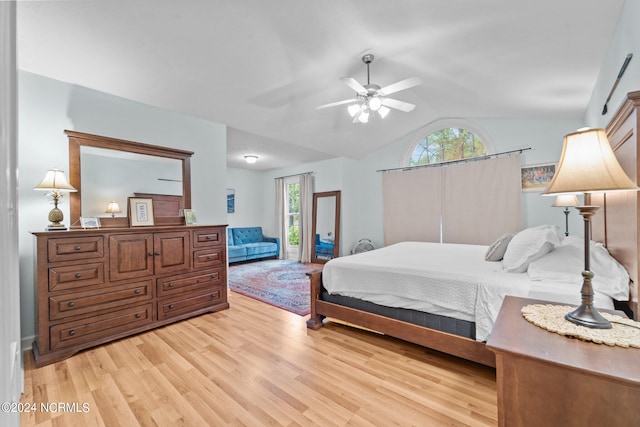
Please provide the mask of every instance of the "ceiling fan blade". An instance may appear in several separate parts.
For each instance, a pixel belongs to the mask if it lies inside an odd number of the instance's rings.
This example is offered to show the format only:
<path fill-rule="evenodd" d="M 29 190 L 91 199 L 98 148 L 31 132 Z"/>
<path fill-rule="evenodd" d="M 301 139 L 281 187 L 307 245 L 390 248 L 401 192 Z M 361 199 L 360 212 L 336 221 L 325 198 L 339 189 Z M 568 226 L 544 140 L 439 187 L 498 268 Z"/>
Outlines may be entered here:
<path fill-rule="evenodd" d="M 408 112 L 412 111 L 415 107 L 415 106 L 416 105 L 405 102 L 394 99 L 388 98 L 384 98 L 382 101 L 382 105 L 399 110 L 406 112 Z"/>
<path fill-rule="evenodd" d="M 321 105 L 322 106 L 317 106 L 316 109 L 322 109 L 331 107 L 336 106 L 342 105 L 350 103 L 357 102 L 357 99 L 346 99 L 348 100 L 344 100 L 327 104 Z"/>
<path fill-rule="evenodd" d="M 411 77 L 395 83 L 394 83 L 380 89 L 378 92 L 383 95 L 387 95 L 413 87 L 422 84 L 422 80 L 417 77 Z"/>
<path fill-rule="evenodd" d="M 339 79 L 358 93 L 361 94 L 365 94 L 368 92 L 367 89 L 354 79 L 355 78 L 349 77 L 344 77 Z"/>

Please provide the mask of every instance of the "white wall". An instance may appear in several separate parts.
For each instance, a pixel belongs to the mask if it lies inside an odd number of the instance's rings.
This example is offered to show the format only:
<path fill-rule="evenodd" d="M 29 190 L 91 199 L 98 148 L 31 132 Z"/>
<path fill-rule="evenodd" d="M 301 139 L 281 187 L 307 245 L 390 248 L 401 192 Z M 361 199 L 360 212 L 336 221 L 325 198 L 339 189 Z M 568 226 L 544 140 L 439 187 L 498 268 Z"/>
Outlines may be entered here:
<path fill-rule="evenodd" d="M 0 2 L 0 94 L 0 168 L 3 172 L 0 182 L 0 244 L 0 270 L 2 277 L 0 281 L 0 402 L 19 402 L 20 394 L 23 389 L 23 372 L 20 346 L 19 261 L 16 249 L 18 242 L 18 199 L 17 194 L 18 182 L 17 145 L 18 128 L 17 105 L 16 17 L 16 2 Z M 20 413 L 0 410 L 0 426 L 18 426 L 20 422 Z"/>
<path fill-rule="evenodd" d="M 43 178 L 46 170 L 56 166 L 68 172 L 68 140 L 63 131 L 67 129 L 116 138 L 193 151 L 194 155 L 191 161 L 192 193 L 192 208 L 197 210 L 199 224 L 226 224 L 226 126 L 138 103 L 88 89 L 24 72 L 19 73 L 20 104 L 19 117 L 19 165 L 21 177 L 19 191 L 21 208 L 20 239 L 21 317 L 23 344 L 30 345 L 35 329 L 34 305 L 35 291 L 33 271 L 33 239 L 29 231 L 42 231 L 47 224 L 47 215 L 51 205 L 41 192 L 33 191 L 33 187 Z M 64 198 L 61 208 L 67 221 L 69 217 L 68 198 Z"/>
<path fill-rule="evenodd" d="M 227 188 L 235 190 L 235 213 L 228 213 L 227 220 L 230 227 L 245 227 L 262 226 L 264 233 L 265 223 L 265 217 L 262 193 L 262 186 L 263 176 L 262 172 L 233 168 L 227 168 Z M 275 234 L 266 234 L 270 236 L 275 236 Z"/>
<path fill-rule="evenodd" d="M 586 126 L 594 127 L 605 127 L 625 99 L 628 92 L 640 90 L 640 25 L 636 22 L 640 14 L 640 0 L 626 0 L 620 15 L 609 47 L 604 58 L 597 81 L 585 114 L 584 122 Z M 630 53 L 634 54 L 620 82 L 608 103 L 608 113 L 602 116 L 603 107 L 626 57 Z"/>

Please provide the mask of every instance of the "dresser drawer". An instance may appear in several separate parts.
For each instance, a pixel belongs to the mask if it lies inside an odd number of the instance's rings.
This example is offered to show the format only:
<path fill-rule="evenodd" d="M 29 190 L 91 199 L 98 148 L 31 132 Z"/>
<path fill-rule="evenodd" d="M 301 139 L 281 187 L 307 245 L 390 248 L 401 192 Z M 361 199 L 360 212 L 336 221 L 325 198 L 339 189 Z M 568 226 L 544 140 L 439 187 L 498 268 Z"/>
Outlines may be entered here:
<path fill-rule="evenodd" d="M 145 305 L 117 311 L 85 319 L 52 326 L 50 329 L 50 342 L 51 350 L 57 350 L 93 342 L 103 338 L 112 337 L 119 333 L 126 332 L 135 328 L 152 323 L 152 304 L 150 303 Z"/>
<path fill-rule="evenodd" d="M 105 283 L 104 276 L 104 263 L 100 262 L 98 263 L 90 263 L 79 265 L 53 267 L 49 267 L 49 291 L 59 291 L 97 285 Z"/>
<path fill-rule="evenodd" d="M 106 286 L 103 293 L 96 293 L 96 290 L 81 292 L 76 292 L 68 294 L 49 297 L 49 314 L 50 320 L 55 320 L 68 317 L 90 313 L 94 313 L 98 311 L 146 301 L 152 299 L 152 281 L 148 280 L 135 283 L 115 286 Z"/>
<path fill-rule="evenodd" d="M 224 265 L 225 255 L 225 247 L 213 247 L 213 248 L 197 250 L 193 252 L 193 268 L 198 269 L 220 267 Z"/>
<path fill-rule="evenodd" d="M 217 286 L 204 294 L 184 299 L 178 299 L 167 301 L 162 301 L 158 302 L 157 313 L 158 319 L 161 320 L 186 314 L 215 305 L 224 301 L 223 294 L 224 290 L 221 286 Z"/>
<path fill-rule="evenodd" d="M 224 243 L 225 235 L 225 228 L 210 228 L 212 229 L 198 230 L 193 230 L 193 247 L 196 248 L 220 245 Z"/>
<path fill-rule="evenodd" d="M 175 276 L 157 279 L 157 293 L 158 297 L 175 295 L 200 289 L 205 289 L 214 286 L 222 284 L 223 273 L 221 268 L 220 269 L 200 273 L 196 275 L 185 275 Z"/>
<path fill-rule="evenodd" d="M 103 258 L 105 251 L 104 236 L 91 236 L 87 237 L 59 238 L 49 239 L 47 245 L 48 262 L 53 262 L 97 258 Z"/>

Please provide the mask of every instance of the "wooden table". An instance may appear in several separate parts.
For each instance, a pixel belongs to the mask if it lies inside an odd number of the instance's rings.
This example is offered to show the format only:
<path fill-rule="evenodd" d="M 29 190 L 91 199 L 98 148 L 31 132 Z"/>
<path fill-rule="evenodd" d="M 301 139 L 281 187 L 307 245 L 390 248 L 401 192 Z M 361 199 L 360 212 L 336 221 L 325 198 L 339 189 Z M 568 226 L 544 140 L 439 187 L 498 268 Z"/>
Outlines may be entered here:
<path fill-rule="evenodd" d="M 525 305 L 548 302 L 506 296 L 490 337 L 487 342 L 487 347 L 496 354 L 496 359 L 499 426 L 640 426 L 640 349 L 612 347 L 565 337 L 542 329 L 530 323 L 522 317 L 520 310 Z"/>

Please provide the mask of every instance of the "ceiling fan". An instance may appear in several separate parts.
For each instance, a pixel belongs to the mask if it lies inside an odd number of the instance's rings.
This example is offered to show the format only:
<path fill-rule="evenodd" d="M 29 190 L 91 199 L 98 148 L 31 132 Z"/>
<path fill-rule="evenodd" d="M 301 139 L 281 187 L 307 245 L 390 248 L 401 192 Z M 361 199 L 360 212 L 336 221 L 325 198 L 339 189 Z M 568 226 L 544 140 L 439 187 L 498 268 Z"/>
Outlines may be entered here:
<path fill-rule="evenodd" d="M 413 77 L 405 79 L 381 88 L 379 85 L 370 83 L 370 65 L 374 58 L 374 54 L 366 54 L 361 58 L 367 67 L 367 85 L 362 85 L 352 77 L 343 77 L 340 80 L 357 92 L 356 98 L 330 103 L 316 107 L 316 109 L 320 109 L 347 104 L 352 104 L 347 107 L 350 115 L 354 118 L 353 122 L 367 123 L 369 119 L 371 112 L 377 112 L 382 119 L 389 113 L 391 108 L 406 112 L 412 111 L 416 105 L 388 97 L 388 95 L 422 84 L 422 80 L 417 77 Z"/>

